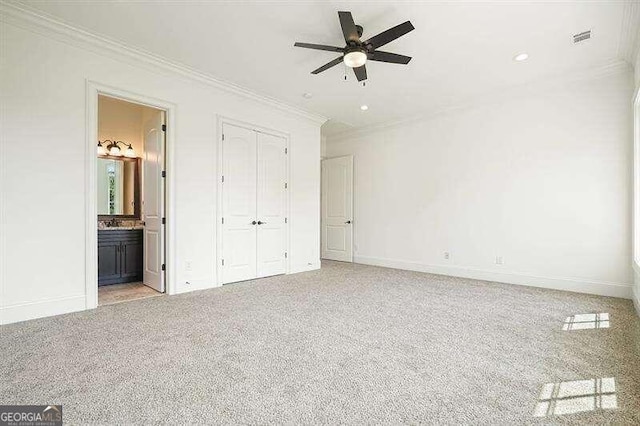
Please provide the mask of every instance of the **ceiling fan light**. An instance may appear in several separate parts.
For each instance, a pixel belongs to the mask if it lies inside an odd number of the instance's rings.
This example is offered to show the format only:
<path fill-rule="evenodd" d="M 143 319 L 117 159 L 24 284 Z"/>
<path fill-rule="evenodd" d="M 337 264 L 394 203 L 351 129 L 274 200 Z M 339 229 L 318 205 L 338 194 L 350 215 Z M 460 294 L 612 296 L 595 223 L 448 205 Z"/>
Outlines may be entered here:
<path fill-rule="evenodd" d="M 365 52 L 358 50 L 352 51 L 344 55 L 343 61 L 348 67 L 355 68 L 363 66 L 366 62 L 367 56 Z"/>

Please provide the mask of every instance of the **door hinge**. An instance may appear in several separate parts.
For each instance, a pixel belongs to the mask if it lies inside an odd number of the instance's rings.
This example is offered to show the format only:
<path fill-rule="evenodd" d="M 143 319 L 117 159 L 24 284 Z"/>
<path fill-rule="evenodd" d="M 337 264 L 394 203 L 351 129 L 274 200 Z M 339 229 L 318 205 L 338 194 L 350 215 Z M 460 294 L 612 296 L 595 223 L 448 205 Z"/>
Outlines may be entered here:
<path fill-rule="evenodd" d="M 163 177 L 161 178 L 166 178 L 166 171 L 163 170 L 161 176 Z"/>
<path fill-rule="evenodd" d="M 286 258 L 288 257 L 288 253 L 286 251 L 284 254 L 285 259 Z"/>
<path fill-rule="evenodd" d="M 164 225 L 166 224 L 166 218 L 163 217 L 161 222 L 163 226 Z"/>
<path fill-rule="evenodd" d="M 222 264 L 224 267 L 224 259 L 222 259 Z"/>
<path fill-rule="evenodd" d="M 285 148 L 285 154 L 289 153 L 288 152 L 288 148 Z"/>
<path fill-rule="evenodd" d="M 221 180 L 221 181 L 223 184 L 225 180 L 224 175 L 222 175 Z"/>
<path fill-rule="evenodd" d="M 287 189 L 288 187 L 288 183 L 285 183 L 284 188 Z"/>
<path fill-rule="evenodd" d="M 220 223 L 224 224 L 224 217 L 222 217 L 222 222 Z"/>
<path fill-rule="evenodd" d="M 163 271 L 165 271 L 166 267 L 165 264 L 162 264 L 161 269 Z"/>
<path fill-rule="evenodd" d="M 226 140 L 225 139 L 225 136 L 223 132 L 222 137 L 222 141 Z"/>
<path fill-rule="evenodd" d="M 163 124 L 162 127 L 162 131 L 165 131 L 166 133 L 166 127 L 167 129 L 166 124 Z"/>
<path fill-rule="evenodd" d="M 289 218 L 285 217 L 285 223 L 288 223 L 288 219 Z"/>

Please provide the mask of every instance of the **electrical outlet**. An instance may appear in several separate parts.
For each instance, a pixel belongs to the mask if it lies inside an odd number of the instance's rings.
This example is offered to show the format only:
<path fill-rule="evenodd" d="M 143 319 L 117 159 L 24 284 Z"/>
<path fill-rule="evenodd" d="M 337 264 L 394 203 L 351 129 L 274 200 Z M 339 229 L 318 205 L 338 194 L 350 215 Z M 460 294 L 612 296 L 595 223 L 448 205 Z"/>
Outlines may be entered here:
<path fill-rule="evenodd" d="M 503 263 L 503 257 L 501 256 L 496 256 L 495 261 L 496 264 L 499 265 L 503 265 L 504 261 Z"/>
<path fill-rule="evenodd" d="M 192 262 L 191 260 L 187 260 L 186 262 L 185 260 L 185 270 L 188 271 L 192 271 Z"/>
<path fill-rule="evenodd" d="M 447 251 L 446 250 L 443 254 L 443 256 L 445 260 L 449 260 L 450 258 L 450 253 Z"/>

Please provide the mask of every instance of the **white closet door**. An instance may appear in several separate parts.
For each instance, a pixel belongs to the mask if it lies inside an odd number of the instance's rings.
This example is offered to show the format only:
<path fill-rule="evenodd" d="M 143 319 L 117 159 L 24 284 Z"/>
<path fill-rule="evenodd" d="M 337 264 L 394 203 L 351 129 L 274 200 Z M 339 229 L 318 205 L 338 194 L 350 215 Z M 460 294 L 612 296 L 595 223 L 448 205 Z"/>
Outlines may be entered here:
<path fill-rule="evenodd" d="M 285 222 L 286 202 L 286 143 L 284 138 L 261 133 L 257 133 L 258 158 L 257 165 L 257 271 L 258 278 L 285 273 L 285 248 L 286 226 Z"/>
<path fill-rule="evenodd" d="M 164 274 L 162 267 L 164 260 L 164 231 L 162 221 L 164 214 L 164 180 L 161 175 L 164 168 L 164 148 L 165 136 L 162 127 L 164 120 L 164 115 L 163 111 L 159 111 L 144 124 L 143 188 L 144 212 L 144 256 L 143 283 L 148 286 L 160 292 L 164 292 Z"/>
<path fill-rule="evenodd" d="M 254 131 L 230 125 L 224 123 L 223 130 L 224 139 L 223 144 L 223 204 L 222 211 L 224 222 L 222 226 L 223 231 L 222 252 L 223 261 L 222 270 L 223 283 L 235 282 L 255 278 L 257 274 L 256 263 L 256 241 L 257 225 L 252 223 L 257 221 L 256 216 L 256 163 L 257 159 L 256 144 L 256 135 Z"/>
<path fill-rule="evenodd" d="M 353 237 L 352 219 L 353 209 L 353 156 L 348 156 L 327 159 L 322 161 L 322 208 L 322 235 L 321 239 L 322 251 L 322 258 L 341 261 L 352 262 L 353 258 L 353 251 L 352 247 Z"/>

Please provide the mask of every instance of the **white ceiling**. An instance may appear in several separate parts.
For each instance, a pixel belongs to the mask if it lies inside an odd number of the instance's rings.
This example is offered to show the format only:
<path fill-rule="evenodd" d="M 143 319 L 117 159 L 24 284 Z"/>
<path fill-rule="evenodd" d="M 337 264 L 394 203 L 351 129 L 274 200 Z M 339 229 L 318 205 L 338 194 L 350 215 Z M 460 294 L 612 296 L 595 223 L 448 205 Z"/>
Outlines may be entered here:
<path fill-rule="evenodd" d="M 72 25 L 156 54 L 293 105 L 331 118 L 333 123 L 326 131 L 336 131 L 396 120 L 551 76 L 566 75 L 622 59 L 627 36 L 629 4 L 622 1 L 534 3 L 529 2 L 439 3 L 391 1 L 345 2 L 323 1 L 267 1 L 247 3 L 195 1 L 148 2 L 24 0 L 26 4 Z M 351 10 L 356 22 L 364 27 L 364 39 L 406 20 L 411 20 L 416 30 L 386 46 L 383 50 L 412 56 L 413 60 L 406 66 L 374 62 L 367 65 L 369 79 L 366 87 L 360 86 L 350 72 L 348 82 L 343 82 L 344 68 L 342 64 L 316 76 L 309 72 L 338 56 L 333 53 L 292 47 L 295 41 L 344 46 L 337 14 L 339 10 Z M 572 35 L 589 29 L 593 31 L 592 40 L 573 45 Z M 531 58 L 525 63 L 513 62 L 513 55 L 528 52 Z M 360 104 L 369 104 L 369 111 L 361 112 Z M 311 99 L 302 98 L 305 91 L 314 94 Z"/>

